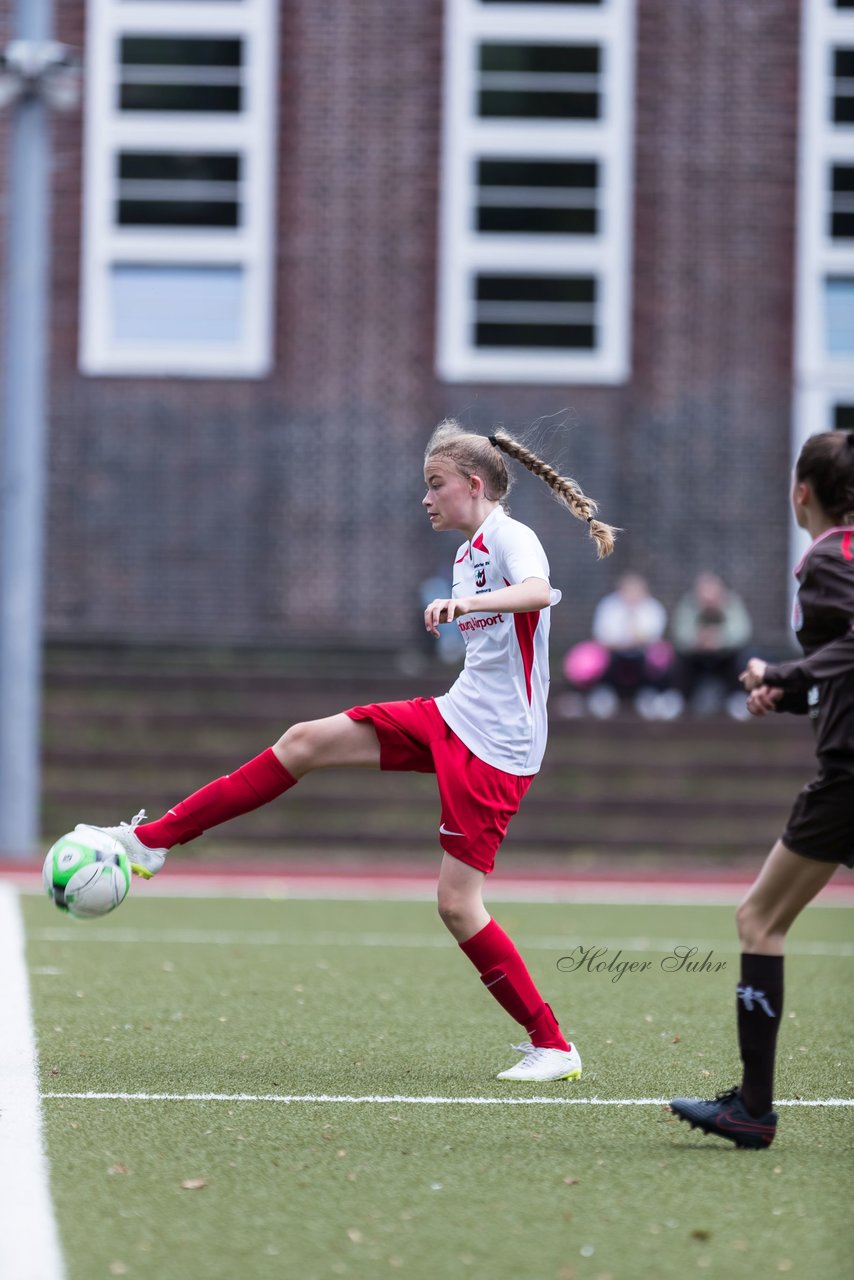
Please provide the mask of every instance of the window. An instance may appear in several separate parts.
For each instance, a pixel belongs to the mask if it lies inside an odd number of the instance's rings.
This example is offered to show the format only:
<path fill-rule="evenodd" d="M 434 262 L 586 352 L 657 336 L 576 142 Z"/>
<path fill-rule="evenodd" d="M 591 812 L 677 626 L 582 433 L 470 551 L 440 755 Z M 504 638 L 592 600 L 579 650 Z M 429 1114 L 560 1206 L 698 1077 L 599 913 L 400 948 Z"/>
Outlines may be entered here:
<path fill-rule="evenodd" d="M 81 348 L 80 363 L 84 373 L 231 377 L 263 375 L 270 367 L 272 346 L 272 261 L 276 0 L 150 0 L 129 4 L 121 0 L 90 0 L 87 45 L 86 143 Z"/>
<path fill-rule="evenodd" d="M 475 343 L 480 347 L 594 349 L 596 344 L 595 318 L 596 280 L 593 276 L 523 275 L 501 275 L 481 273 L 476 276 Z"/>
<path fill-rule="evenodd" d="M 829 277 L 825 281 L 825 324 L 826 348 L 829 355 L 841 354 L 854 356 L 854 278 Z"/>
<path fill-rule="evenodd" d="M 239 38 L 218 39 L 132 36 L 120 40 L 120 74 L 118 107 L 122 111 L 173 111 L 237 113 L 242 109 L 242 90 L 243 41 Z"/>
<path fill-rule="evenodd" d="M 835 48 L 833 52 L 834 66 L 833 97 L 833 108 L 832 117 L 835 124 L 854 124 L 854 48 Z"/>
<path fill-rule="evenodd" d="M 547 4 L 556 5 L 575 5 L 589 7 L 601 4 L 603 0 L 482 0 L 482 4 L 512 4 L 518 7 L 526 3 L 541 5 Z M 854 0 L 839 0 L 840 3 L 849 3 L 854 5 Z"/>
<path fill-rule="evenodd" d="M 804 7 L 802 25 L 796 312 L 794 454 L 810 434 L 834 427 L 846 405 L 850 411 L 854 383 L 854 5 L 818 0 Z"/>
<path fill-rule="evenodd" d="M 205 227 L 239 227 L 243 216 L 240 181 L 241 157 L 239 152 L 218 154 L 138 151 L 121 151 L 116 154 L 117 168 L 115 221 L 118 226 Z"/>
<path fill-rule="evenodd" d="M 835 239 L 843 239 L 854 238 L 854 165 L 833 164 L 831 168 L 830 217 L 830 236 Z"/>
<path fill-rule="evenodd" d="M 213 343 L 234 343 L 239 336 L 242 284 L 239 268 L 223 266 L 193 266 L 147 263 L 143 266 L 116 264 L 111 271 L 109 301 L 118 341 L 128 343 L 151 343 L 178 342 L 203 345 Z"/>
<path fill-rule="evenodd" d="M 521 0 L 446 0 L 445 102 L 437 364 L 440 376 L 449 380 L 622 382 L 628 375 L 633 36 L 634 1 L 525 3 Z"/>
<path fill-rule="evenodd" d="M 598 229 L 599 167 L 597 161 L 532 160 L 508 157 L 501 159 L 481 159 L 478 163 L 478 185 L 476 203 L 476 229 L 481 232 L 546 235 L 595 235 Z"/>
<path fill-rule="evenodd" d="M 596 45 L 520 44 L 505 42 L 483 42 L 479 51 L 478 115 L 482 118 L 529 119 L 598 119 L 600 114 L 600 48 Z"/>

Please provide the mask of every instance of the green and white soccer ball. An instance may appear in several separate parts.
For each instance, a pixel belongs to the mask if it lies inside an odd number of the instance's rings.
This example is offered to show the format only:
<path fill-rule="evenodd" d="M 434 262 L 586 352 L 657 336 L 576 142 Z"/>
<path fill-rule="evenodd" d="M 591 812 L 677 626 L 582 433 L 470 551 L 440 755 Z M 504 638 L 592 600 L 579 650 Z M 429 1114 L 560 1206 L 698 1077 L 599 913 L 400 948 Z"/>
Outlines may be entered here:
<path fill-rule="evenodd" d="M 121 845 L 111 836 L 89 829 L 85 833 L 71 832 L 61 837 L 47 853 L 43 868 L 43 882 L 45 891 L 58 908 L 80 918 L 90 918 L 104 915 L 119 906 L 128 894 L 131 881 L 131 869 L 127 855 Z"/>

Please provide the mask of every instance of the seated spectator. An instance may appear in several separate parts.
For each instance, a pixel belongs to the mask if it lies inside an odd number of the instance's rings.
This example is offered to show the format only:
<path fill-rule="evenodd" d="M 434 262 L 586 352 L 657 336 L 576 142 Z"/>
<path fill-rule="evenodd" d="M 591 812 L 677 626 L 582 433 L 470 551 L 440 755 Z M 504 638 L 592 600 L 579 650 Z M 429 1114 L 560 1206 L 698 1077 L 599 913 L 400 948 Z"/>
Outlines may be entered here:
<path fill-rule="evenodd" d="M 439 637 L 437 642 L 420 626 L 418 630 L 419 638 L 427 650 L 448 665 L 462 665 L 465 655 L 465 644 L 457 624 L 452 622 L 439 624 Z M 421 582 L 419 588 L 422 609 L 426 607 L 431 601 L 441 597 L 450 597 L 452 589 L 451 581 L 440 569 L 435 574 L 430 575 Z"/>
<path fill-rule="evenodd" d="M 647 718 L 670 718 L 681 710 L 681 698 L 668 688 L 673 649 L 664 638 L 668 617 L 663 605 L 650 594 L 646 580 L 638 573 L 625 573 L 618 581 L 615 591 L 602 599 L 595 610 L 592 625 L 592 640 L 576 646 L 567 654 L 564 670 L 570 683 L 578 690 L 586 693 L 588 710 L 599 718 L 608 718 L 622 704 L 633 702 L 639 712 Z"/>
<path fill-rule="evenodd" d="M 679 601 L 672 615 L 671 635 L 677 653 L 676 682 L 694 715 L 713 715 L 725 707 L 737 719 L 746 715 L 745 699 L 738 682 L 738 675 L 743 666 L 742 651 L 751 634 L 751 620 L 741 599 L 715 573 L 703 572 L 697 576 L 690 592 Z"/>

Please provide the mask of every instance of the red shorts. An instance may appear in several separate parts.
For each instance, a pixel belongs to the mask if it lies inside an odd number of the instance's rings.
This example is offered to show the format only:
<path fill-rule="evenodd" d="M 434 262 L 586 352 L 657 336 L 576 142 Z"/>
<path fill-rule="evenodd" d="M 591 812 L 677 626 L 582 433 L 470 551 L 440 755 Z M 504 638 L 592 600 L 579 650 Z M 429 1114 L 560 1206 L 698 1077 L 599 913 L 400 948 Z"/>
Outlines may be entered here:
<path fill-rule="evenodd" d="M 494 869 L 495 856 L 509 825 L 532 781 L 534 776 L 518 776 L 494 768 L 474 755 L 444 721 L 433 699 L 418 698 L 413 700 L 372 704 L 348 709 L 345 714 L 355 721 L 370 720 L 380 743 L 380 765 L 382 770 L 431 772 L 436 774 L 441 804 L 440 844 L 443 850 L 463 862 L 487 874 Z"/>

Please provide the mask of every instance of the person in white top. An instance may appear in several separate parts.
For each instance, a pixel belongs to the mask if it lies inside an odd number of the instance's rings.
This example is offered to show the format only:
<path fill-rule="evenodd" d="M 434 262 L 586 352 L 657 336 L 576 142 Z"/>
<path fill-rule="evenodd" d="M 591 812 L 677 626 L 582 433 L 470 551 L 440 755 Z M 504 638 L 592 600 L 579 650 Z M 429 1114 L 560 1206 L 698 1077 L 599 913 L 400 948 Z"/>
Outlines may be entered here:
<path fill-rule="evenodd" d="M 669 682 L 669 669 L 672 662 L 672 647 L 664 638 L 667 625 L 667 614 L 663 604 L 651 595 L 645 578 L 636 572 L 626 572 L 618 579 L 615 590 L 599 601 L 592 619 L 592 639 L 607 652 L 607 665 L 588 701 L 591 711 L 598 716 L 613 714 L 620 701 L 633 700 L 638 711 L 647 718 L 656 718 L 671 709 L 678 711 L 682 705 L 677 694 L 675 707 L 668 696 L 659 697 Z"/>
<path fill-rule="evenodd" d="M 667 615 L 664 606 L 650 594 L 646 581 L 639 573 L 624 573 L 619 579 L 615 591 L 605 596 L 596 607 L 592 624 L 592 637 L 611 651 L 618 653 L 630 653 L 641 652 L 664 636 L 667 624 Z"/>
<path fill-rule="evenodd" d="M 177 804 L 158 820 L 141 825 L 144 810 L 129 824 L 104 828 L 124 845 L 136 873 L 148 878 L 162 868 L 169 849 L 281 795 L 310 770 L 342 766 L 435 772 L 441 801 L 440 843 L 444 852 L 438 880 L 438 908 L 442 920 L 477 969 L 487 989 L 528 1034 L 520 1062 L 500 1074 L 500 1078 L 533 1081 L 576 1079 L 582 1074 L 577 1048 L 567 1042 L 549 1005 L 543 1000 L 513 942 L 484 908 L 483 885 L 508 826 L 542 761 L 547 731 L 549 609 L 561 596 L 550 587 L 548 560 L 534 532 L 508 516 L 501 506 L 511 485 L 505 454 L 544 480 L 573 515 L 586 522 L 600 557 L 614 549 L 614 529 L 596 518 L 596 506 L 571 478 L 563 476 L 502 430 L 489 437 L 464 431 L 454 420 L 437 426 L 426 449 L 424 508 L 434 531 L 459 530 L 466 537 L 455 556 L 452 595 L 430 601 L 423 614 L 426 631 L 437 638 L 440 623 L 456 622 L 467 645 L 464 671 L 443 697 L 356 706 L 337 715 L 291 726 L 272 748 Z"/>
<path fill-rule="evenodd" d="M 435 701 L 444 720 L 475 755 L 493 767 L 515 775 L 527 776 L 538 773 L 546 746 L 547 730 L 546 703 L 549 685 L 548 651 L 550 612 L 549 607 L 530 612 L 502 611 L 483 612 L 457 623 L 466 645 L 465 667 L 449 692 Z M 497 505 L 470 539 L 460 547 L 454 560 L 453 599 L 472 599 L 529 580 L 549 583 L 549 565 L 541 544 L 531 529 L 511 518 Z M 555 605 L 562 599 L 559 591 L 549 589 L 548 606 Z"/>

